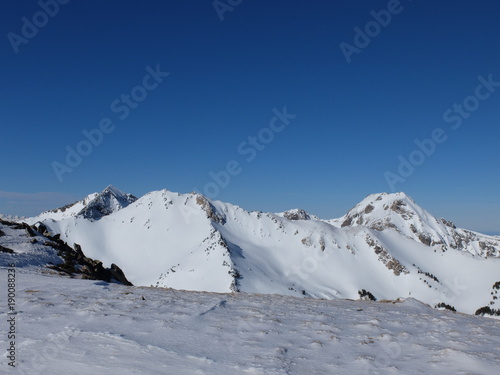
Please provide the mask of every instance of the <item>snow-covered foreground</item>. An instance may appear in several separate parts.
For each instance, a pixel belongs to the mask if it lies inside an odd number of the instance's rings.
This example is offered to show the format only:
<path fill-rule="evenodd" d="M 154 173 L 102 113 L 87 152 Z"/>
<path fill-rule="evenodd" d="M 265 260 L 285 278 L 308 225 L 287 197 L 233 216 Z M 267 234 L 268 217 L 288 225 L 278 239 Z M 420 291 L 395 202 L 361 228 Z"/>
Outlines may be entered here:
<path fill-rule="evenodd" d="M 308 299 L 273 295 L 237 294 L 223 294 L 140 287 L 126 287 L 121 285 L 49 275 L 46 270 L 18 267 L 16 280 L 17 336 L 17 365 L 15 369 L 9 368 L 5 353 L 1 358 L 2 373 L 31 374 L 164 374 L 187 375 L 207 374 L 222 375 L 249 374 L 255 375 L 358 374 L 497 374 L 500 367 L 500 320 L 436 310 L 412 299 L 397 303 L 339 300 Z M 4 354 L 6 349 L 6 306 L 2 306 L 0 346 Z M 4 266 L 0 271 L 1 286 L 6 285 L 7 271 Z"/>

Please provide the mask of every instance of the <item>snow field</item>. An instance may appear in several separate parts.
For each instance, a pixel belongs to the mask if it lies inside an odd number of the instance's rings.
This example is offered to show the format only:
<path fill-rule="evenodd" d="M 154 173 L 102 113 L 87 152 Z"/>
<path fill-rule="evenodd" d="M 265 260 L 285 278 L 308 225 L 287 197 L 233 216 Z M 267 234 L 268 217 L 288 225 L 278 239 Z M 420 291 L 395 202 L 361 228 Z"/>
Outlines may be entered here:
<path fill-rule="evenodd" d="M 500 322 L 496 320 L 437 310 L 412 299 L 396 303 L 387 303 L 360 301 L 307 299 L 273 295 L 207 293 L 156 288 L 130 287 L 93 281 L 63 278 L 20 267 L 17 278 L 18 340 L 18 364 L 15 374 L 61 373 L 68 374 L 94 374 L 102 370 L 111 375 L 136 374 L 255 374 L 259 375 L 348 374 L 497 374 L 500 363 Z M 0 268 L 0 279 L 6 279 L 6 268 Z M 5 348 L 5 337 L 0 337 L 0 347 Z M 6 316 L 2 309 L 0 320 L 5 321 Z M 0 358 L 5 367 L 5 355 Z"/>

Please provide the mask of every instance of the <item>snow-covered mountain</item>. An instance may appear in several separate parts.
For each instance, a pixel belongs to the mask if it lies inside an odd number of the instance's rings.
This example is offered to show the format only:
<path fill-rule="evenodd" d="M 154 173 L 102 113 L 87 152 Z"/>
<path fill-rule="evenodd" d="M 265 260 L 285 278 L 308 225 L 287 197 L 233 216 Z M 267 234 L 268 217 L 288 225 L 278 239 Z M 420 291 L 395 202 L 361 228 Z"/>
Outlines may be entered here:
<path fill-rule="evenodd" d="M 342 228 L 348 226 L 362 226 L 379 231 L 383 231 L 390 228 L 406 237 L 429 246 L 441 246 L 441 250 L 445 251 L 451 248 L 486 257 L 491 256 L 500 257 L 499 246 L 500 242 L 498 238 L 482 235 L 468 230 L 458 229 L 453 223 L 442 218 L 438 220 L 426 211 L 421 208 L 409 197 L 402 193 L 389 194 L 383 193 L 368 196 L 341 218 L 329 221 L 331 224 Z"/>
<path fill-rule="evenodd" d="M 494 287 L 500 279 L 500 238 L 457 228 L 449 221 L 436 219 L 403 193 L 369 195 L 340 219 L 322 220 L 298 208 L 279 214 L 247 211 L 235 205 L 211 200 L 197 193 L 179 194 L 164 190 L 149 193 L 138 199 L 109 186 L 102 193 L 95 193 L 68 207 L 47 212 L 24 221 L 30 224 L 41 222 L 54 234 L 59 234 L 69 245 L 80 244 L 85 255 L 102 261 L 104 265 L 117 264 L 134 285 L 169 287 L 179 289 L 220 292 L 238 291 L 258 293 L 307 296 L 319 298 L 361 298 L 394 299 L 401 297 L 413 297 L 434 306 L 440 304 L 452 306 L 461 311 L 471 313 L 482 307 L 500 308 Z"/>

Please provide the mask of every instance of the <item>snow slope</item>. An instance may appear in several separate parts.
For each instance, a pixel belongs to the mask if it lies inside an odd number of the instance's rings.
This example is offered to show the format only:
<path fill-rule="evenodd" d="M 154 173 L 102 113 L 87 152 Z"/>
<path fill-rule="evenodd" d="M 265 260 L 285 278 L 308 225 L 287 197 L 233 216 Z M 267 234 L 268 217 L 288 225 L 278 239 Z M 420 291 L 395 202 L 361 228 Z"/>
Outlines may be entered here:
<path fill-rule="evenodd" d="M 57 210 L 26 220 L 31 224 L 41 221 L 52 231 L 70 244 L 79 243 L 86 255 L 102 261 L 104 265 L 117 264 L 134 285 L 169 287 L 179 289 L 219 292 L 234 291 L 328 298 L 359 298 L 363 289 L 379 299 L 391 299 L 412 297 L 430 304 L 446 303 L 463 312 L 472 313 L 482 306 L 497 306 L 492 287 L 500 278 L 500 243 L 498 238 L 457 228 L 449 221 L 436 219 L 403 193 L 370 195 L 340 219 L 322 220 L 301 210 L 293 210 L 278 214 L 247 211 L 237 206 L 209 199 L 198 194 L 179 194 L 165 190 L 153 192 L 120 206 L 109 200 L 100 200 L 98 216 L 84 214 L 98 197 L 118 189 L 109 187 L 103 192 L 81 202 L 67 215 Z"/>
<path fill-rule="evenodd" d="M 392 303 L 361 301 L 303 299 L 276 295 L 226 294 L 181 291 L 169 289 L 120 286 L 116 284 L 43 275 L 23 266 L 16 271 L 17 330 L 16 335 L 16 369 L 7 368 L 6 335 L 0 335 L 0 364 L 3 372 L 29 375 L 48 374 L 68 374 L 89 375 L 104 372 L 109 375 L 137 374 L 214 375 L 236 375 L 411 374 L 495 375 L 500 367 L 500 321 L 433 309 L 413 299 Z M 0 280 L 7 280 L 7 270 L 0 266 Z M 5 322 L 7 317 L 3 308 L 0 312 L 0 321 Z"/>

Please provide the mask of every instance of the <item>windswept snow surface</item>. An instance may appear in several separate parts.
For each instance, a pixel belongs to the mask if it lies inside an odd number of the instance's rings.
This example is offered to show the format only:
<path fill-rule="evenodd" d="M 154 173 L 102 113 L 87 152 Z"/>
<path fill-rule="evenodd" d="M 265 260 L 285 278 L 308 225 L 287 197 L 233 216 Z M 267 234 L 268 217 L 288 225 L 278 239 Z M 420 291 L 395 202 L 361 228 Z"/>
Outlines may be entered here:
<path fill-rule="evenodd" d="M 275 295 L 227 294 L 182 291 L 158 288 L 130 287 L 87 280 L 70 279 L 41 273 L 24 266 L 16 271 L 16 304 L 17 310 L 16 369 L 8 368 L 5 350 L 7 316 L 3 307 L 0 311 L 2 325 L 0 366 L 4 374 L 64 374 L 93 375 L 97 373 L 112 375 L 144 374 L 207 375 L 401 374 L 464 374 L 496 375 L 500 366 L 500 321 L 492 319 L 436 310 L 413 299 L 395 303 L 359 301 L 306 299 Z M 6 267 L 0 267 L 0 280 L 7 280 Z"/>

